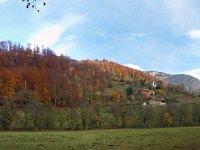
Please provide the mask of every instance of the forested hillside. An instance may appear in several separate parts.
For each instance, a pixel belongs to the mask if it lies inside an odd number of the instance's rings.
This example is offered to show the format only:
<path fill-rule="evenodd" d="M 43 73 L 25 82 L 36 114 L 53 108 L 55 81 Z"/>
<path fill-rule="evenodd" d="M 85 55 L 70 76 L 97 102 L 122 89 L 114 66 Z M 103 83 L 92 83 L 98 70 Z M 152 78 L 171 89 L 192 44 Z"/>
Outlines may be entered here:
<path fill-rule="evenodd" d="M 19 44 L 14 44 L 9 41 L 4 41 L 0 43 L 0 129 L 36 129 L 40 128 L 47 129 L 76 129 L 97 128 L 136 127 L 155 127 L 168 126 L 191 125 L 200 123 L 195 113 L 191 114 L 192 110 L 197 111 L 199 106 L 182 104 L 182 102 L 189 102 L 196 100 L 196 96 L 184 90 L 184 87 L 177 85 L 171 85 L 143 72 L 129 68 L 113 62 L 105 60 L 89 60 L 77 61 L 65 56 L 56 56 L 51 49 L 40 49 L 36 47 L 32 50 L 30 46 L 24 47 Z M 189 115 L 195 115 L 195 120 L 190 120 L 190 123 L 181 120 L 186 118 L 184 110 L 188 110 Z M 175 110 L 180 109 L 181 118 L 177 119 Z"/>
<path fill-rule="evenodd" d="M 34 50 L 29 47 L 24 47 L 19 44 L 13 44 L 9 41 L 5 41 L 0 43 L 0 96 L 1 100 L 6 99 L 16 99 L 20 94 L 26 90 L 31 92 L 38 101 L 45 102 L 52 102 L 56 106 L 79 106 L 83 104 L 83 100 L 86 99 L 86 95 L 89 95 L 85 103 L 96 103 L 92 102 L 99 99 L 98 93 L 104 93 L 105 89 L 109 86 L 114 79 L 117 81 L 122 79 L 131 80 L 137 82 L 144 78 L 147 81 L 156 80 L 155 78 L 149 75 L 139 71 L 125 67 L 121 65 L 108 61 L 79 61 L 73 60 L 68 57 L 64 56 L 56 56 L 51 49 L 44 49 L 41 51 L 37 46 Z M 19 100 L 18 103 L 26 103 L 22 101 L 24 100 Z"/>

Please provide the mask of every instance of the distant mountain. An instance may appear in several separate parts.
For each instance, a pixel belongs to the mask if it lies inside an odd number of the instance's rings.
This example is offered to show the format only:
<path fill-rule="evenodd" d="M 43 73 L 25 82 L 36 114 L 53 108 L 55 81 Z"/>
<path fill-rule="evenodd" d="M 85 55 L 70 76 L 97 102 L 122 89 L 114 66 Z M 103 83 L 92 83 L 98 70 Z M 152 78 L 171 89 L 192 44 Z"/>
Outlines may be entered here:
<path fill-rule="evenodd" d="M 190 75 L 200 80 L 200 69 L 192 69 L 194 70 L 187 71 L 184 73 Z"/>
<path fill-rule="evenodd" d="M 169 74 L 162 72 L 152 71 L 148 71 L 146 72 L 153 76 L 154 76 L 159 79 L 165 81 L 166 81 L 173 84 L 183 84 L 186 88 L 188 90 L 195 91 L 199 91 L 200 89 L 200 80 L 192 76 L 184 74 L 174 74 L 176 75 Z"/>

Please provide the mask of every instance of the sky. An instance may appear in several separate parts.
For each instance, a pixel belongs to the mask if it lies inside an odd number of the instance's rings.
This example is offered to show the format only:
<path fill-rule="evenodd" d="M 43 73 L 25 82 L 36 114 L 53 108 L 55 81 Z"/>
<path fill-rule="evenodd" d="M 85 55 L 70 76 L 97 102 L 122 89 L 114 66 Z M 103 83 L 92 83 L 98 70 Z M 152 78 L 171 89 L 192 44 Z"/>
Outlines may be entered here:
<path fill-rule="evenodd" d="M 47 6 L 42 6 L 42 3 L 38 3 L 39 13 L 33 9 L 26 9 L 25 3 L 20 0 L 0 0 L 0 41 L 6 40 L 10 40 L 14 42 L 19 42 L 24 45 L 28 43 L 32 43 L 32 45 L 37 45 L 51 48 L 58 55 L 63 54 L 77 60 L 90 59 L 106 59 L 141 70 L 155 70 L 173 74 L 184 73 L 192 75 L 200 79 L 200 0 L 58 0 L 45 0 Z"/>

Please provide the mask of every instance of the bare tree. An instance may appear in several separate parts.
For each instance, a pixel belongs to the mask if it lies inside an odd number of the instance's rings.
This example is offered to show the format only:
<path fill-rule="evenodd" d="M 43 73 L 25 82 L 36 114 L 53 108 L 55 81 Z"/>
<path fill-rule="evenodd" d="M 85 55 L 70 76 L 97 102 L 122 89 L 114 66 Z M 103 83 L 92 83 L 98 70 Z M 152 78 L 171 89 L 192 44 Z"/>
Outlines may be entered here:
<path fill-rule="evenodd" d="M 28 8 L 32 8 L 39 12 L 41 11 L 37 8 L 37 7 L 40 2 L 44 7 L 46 4 L 46 2 L 42 0 L 23 0 L 21 1 L 26 3 L 26 6 L 27 10 Z"/>

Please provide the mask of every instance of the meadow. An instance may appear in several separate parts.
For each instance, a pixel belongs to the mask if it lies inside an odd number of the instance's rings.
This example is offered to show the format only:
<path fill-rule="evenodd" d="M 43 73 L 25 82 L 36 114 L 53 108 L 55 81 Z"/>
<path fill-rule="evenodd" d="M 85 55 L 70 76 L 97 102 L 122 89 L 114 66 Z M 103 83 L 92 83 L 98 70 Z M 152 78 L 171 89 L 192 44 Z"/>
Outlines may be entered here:
<path fill-rule="evenodd" d="M 124 150 L 160 150 L 175 150 L 179 149 L 184 150 L 196 150 L 200 149 L 200 127 L 182 127 L 180 128 L 167 128 L 145 129 L 115 129 L 99 130 L 77 131 L 49 131 L 27 132 L 0 132 L 0 150 L 55 150 L 64 149 L 68 150 L 77 149 L 92 149 L 99 150 L 103 149 Z"/>

